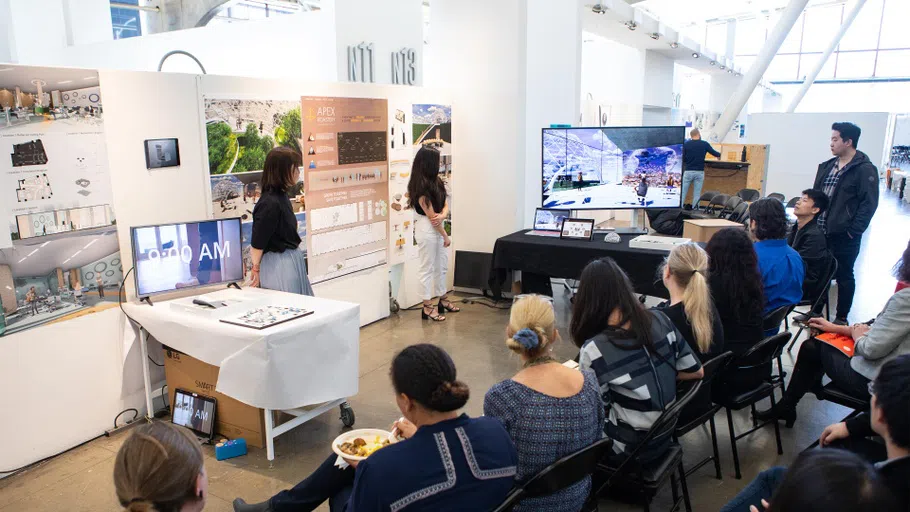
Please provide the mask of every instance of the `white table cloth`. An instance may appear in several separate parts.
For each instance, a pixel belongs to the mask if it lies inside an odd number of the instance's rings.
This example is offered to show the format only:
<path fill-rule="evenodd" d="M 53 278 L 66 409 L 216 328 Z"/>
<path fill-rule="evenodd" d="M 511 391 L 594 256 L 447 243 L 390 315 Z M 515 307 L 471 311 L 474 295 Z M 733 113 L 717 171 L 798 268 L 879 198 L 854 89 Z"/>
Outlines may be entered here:
<path fill-rule="evenodd" d="M 242 290 L 228 289 L 206 294 L 205 300 L 242 300 L 255 302 L 255 306 L 265 305 L 300 307 L 315 312 L 310 315 L 260 330 L 220 322 L 217 312 L 208 313 L 184 311 L 172 306 L 166 301 L 143 304 L 124 304 L 125 311 L 153 337 L 164 345 L 220 368 L 216 390 L 249 405 L 265 409 L 287 410 L 357 395 L 359 379 L 359 305 L 350 303 L 246 287 Z"/>

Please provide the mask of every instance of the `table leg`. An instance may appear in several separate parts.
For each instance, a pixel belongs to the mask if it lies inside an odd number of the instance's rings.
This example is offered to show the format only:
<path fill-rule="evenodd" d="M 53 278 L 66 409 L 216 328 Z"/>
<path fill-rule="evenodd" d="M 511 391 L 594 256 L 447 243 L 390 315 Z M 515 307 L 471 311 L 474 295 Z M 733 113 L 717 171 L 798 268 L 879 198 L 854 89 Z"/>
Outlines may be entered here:
<path fill-rule="evenodd" d="M 150 421 L 154 414 L 154 410 L 152 394 L 150 380 L 148 347 L 147 346 L 148 334 L 146 330 L 140 327 L 139 333 L 140 337 L 139 341 L 142 361 L 143 379 L 146 398 L 146 402 L 147 410 L 146 419 Z"/>
<path fill-rule="evenodd" d="M 272 410 L 268 409 L 263 409 L 266 434 L 267 458 L 271 464 L 275 457 L 274 450 L 273 418 Z"/>

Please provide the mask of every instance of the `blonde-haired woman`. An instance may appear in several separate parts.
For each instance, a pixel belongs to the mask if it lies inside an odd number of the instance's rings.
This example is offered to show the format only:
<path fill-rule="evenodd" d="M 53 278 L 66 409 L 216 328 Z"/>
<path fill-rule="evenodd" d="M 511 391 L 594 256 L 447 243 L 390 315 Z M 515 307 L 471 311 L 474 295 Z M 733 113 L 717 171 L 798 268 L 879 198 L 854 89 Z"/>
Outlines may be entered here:
<path fill-rule="evenodd" d="M 198 512 L 205 508 L 208 485 L 202 452 L 196 437 L 184 428 L 165 422 L 155 422 L 137 428 L 123 444 L 117 453 L 114 470 L 114 483 L 117 496 L 124 509 L 133 512 Z"/>
<path fill-rule="evenodd" d="M 493 386 L 485 395 L 484 414 L 498 419 L 504 424 L 518 452 L 517 482 L 522 483 L 557 460 L 595 442 L 604 435 L 604 408 L 596 376 L 591 370 L 581 371 L 565 367 L 552 356 L 553 346 L 559 339 L 552 302 L 548 297 L 532 295 L 518 297 L 512 307 L 510 321 L 506 329 L 506 346 L 519 356 L 523 368 L 514 376 Z M 591 490 L 591 481 L 589 477 L 555 494 L 538 498 L 523 500 L 514 510 L 577 511 L 581 509 Z"/>
<path fill-rule="evenodd" d="M 691 243 L 676 247 L 671 252 L 662 270 L 662 279 L 670 295 L 669 305 L 660 309 L 673 323 L 702 361 L 707 361 L 723 352 L 724 344 L 724 334 L 722 321 L 714 305 L 708 283 L 708 255 L 700 246 Z"/>

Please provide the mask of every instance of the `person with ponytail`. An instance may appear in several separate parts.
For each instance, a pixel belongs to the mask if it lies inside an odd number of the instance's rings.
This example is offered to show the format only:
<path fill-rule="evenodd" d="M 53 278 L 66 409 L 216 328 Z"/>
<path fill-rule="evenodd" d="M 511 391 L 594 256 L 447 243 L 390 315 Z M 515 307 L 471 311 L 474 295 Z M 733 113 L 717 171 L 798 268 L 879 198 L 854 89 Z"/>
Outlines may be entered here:
<path fill-rule="evenodd" d="M 660 309 L 673 323 L 702 361 L 707 361 L 724 352 L 724 333 L 721 319 L 714 305 L 708 283 L 708 255 L 699 245 L 691 243 L 675 247 L 672 251 L 663 267 L 662 276 L 663 282 L 670 294 L 669 305 Z"/>
<path fill-rule="evenodd" d="M 509 436 L 499 421 L 488 417 L 472 418 L 457 412 L 466 405 L 470 395 L 468 386 L 457 378 L 454 362 L 442 348 L 428 343 L 408 346 L 394 357 L 390 372 L 397 405 L 403 417 L 392 426 L 404 440 L 380 449 L 361 462 L 349 461 L 345 468 L 337 467 L 338 456 L 331 454 L 315 472 L 292 489 L 280 492 L 269 500 L 258 504 L 248 504 L 238 498 L 233 503 L 235 512 L 312 511 L 328 500 L 331 512 L 349 512 L 401 510 L 408 512 L 451 510 L 491 510 L 503 501 L 513 486 L 516 473 L 517 455 Z"/>
<path fill-rule="evenodd" d="M 154 422 L 136 428 L 119 449 L 116 457 L 113 476 L 117 497 L 124 510 L 131 512 L 198 512 L 204 509 L 207 497 L 208 481 L 203 461 L 203 454 L 196 437 L 185 428 L 166 422 Z"/>
<path fill-rule="evenodd" d="M 522 483 L 561 458 L 592 444 L 603 437 L 605 414 L 596 375 L 590 370 L 579 371 L 565 367 L 552 356 L 553 345 L 560 339 L 556 327 L 555 314 L 551 298 L 538 295 L 517 296 L 511 310 L 510 321 L 506 329 L 506 346 L 518 355 L 521 363 L 521 370 L 511 378 L 495 385 L 485 394 L 484 415 L 496 418 L 502 422 L 515 445 L 518 453 L 517 482 Z M 556 512 L 574 512 L 582 509 L 591 489 L 591 478 L 587 477 L 563 490 L 543 497 L 525 499 L 515 506 L 514 511 L 541 510 Z"/>

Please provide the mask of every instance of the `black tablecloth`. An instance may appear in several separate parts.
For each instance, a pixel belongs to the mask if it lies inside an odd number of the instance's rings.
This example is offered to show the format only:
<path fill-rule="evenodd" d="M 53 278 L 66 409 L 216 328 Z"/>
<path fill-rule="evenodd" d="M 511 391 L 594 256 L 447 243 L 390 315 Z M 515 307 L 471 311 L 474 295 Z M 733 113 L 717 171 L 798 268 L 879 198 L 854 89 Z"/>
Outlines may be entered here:
<path fill-rule="evenodd" d="M 595 234 L 592 241 L 567 240 L 553 237 L 526 235 L 527 229 L 497 239 L 494 247 L 489 285 L 495 297 L 501 297 L 501 288 L 508 270 L 522 270 L 523 292 L 541 290 L 529 290 L 525 283 L 528 276 L 533 283 L 535 275 L 551 278 L 562 278 L 577 279 L 586 265 L 591 261 L 606 256 L 612 257 L 627 273 L 637 293 L 659 297 L 668 298 L 668 292 L 660 280 L 658 270 L 668 252 L 630 248 L 629 241 L 639 235 L 621 235 L 621 243 L 608 243 L 603 241 L 605 234 Z"/>

